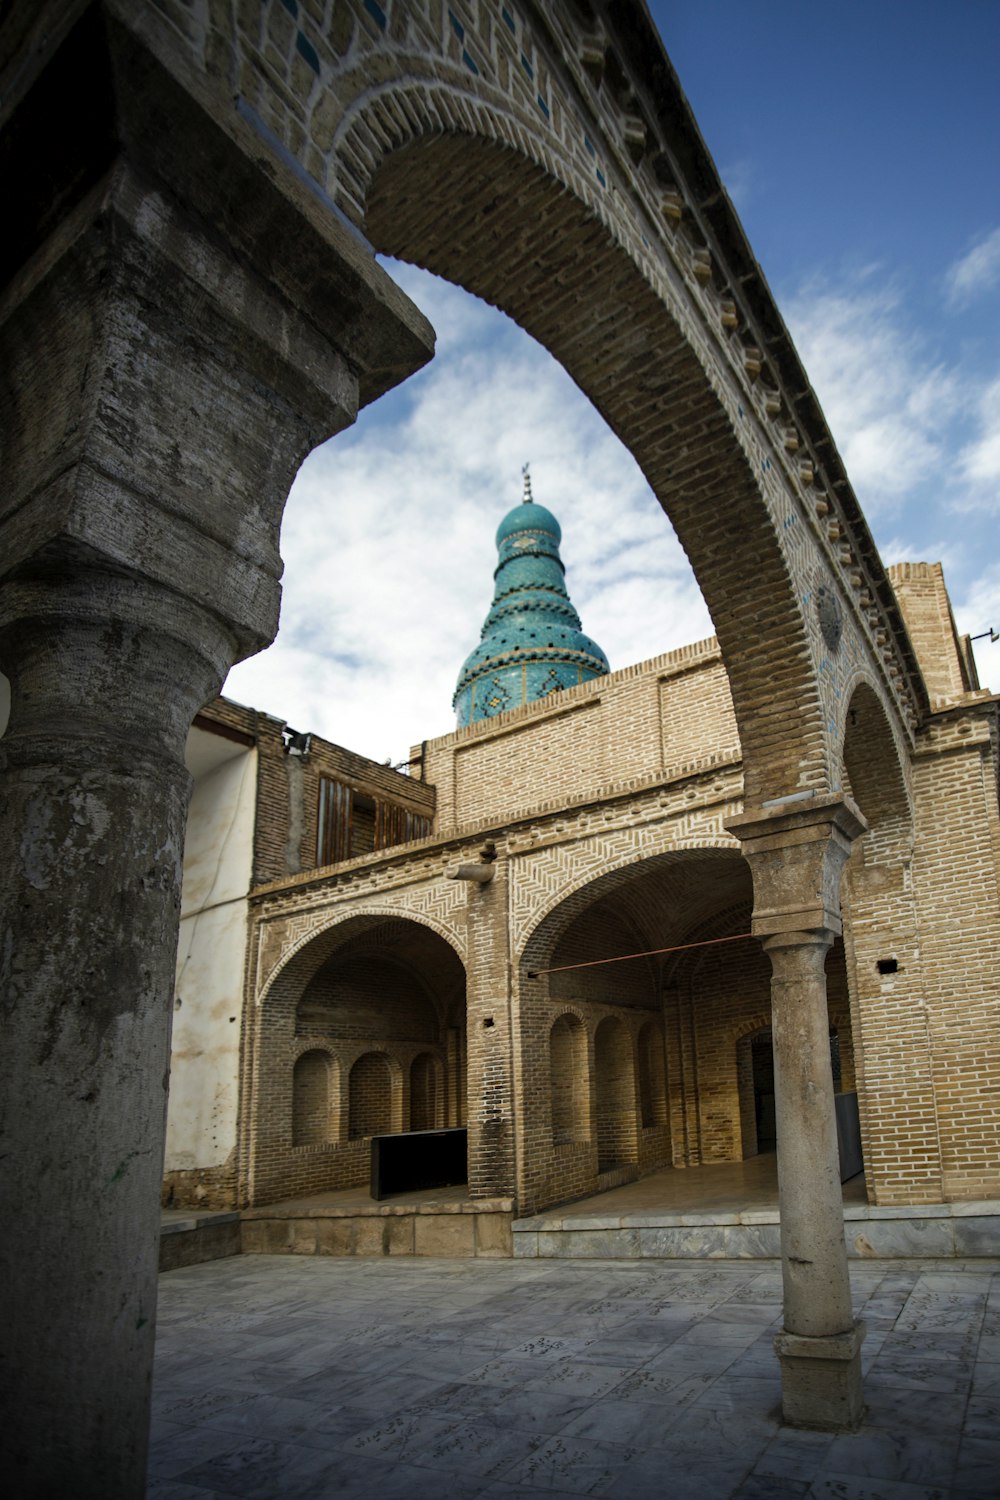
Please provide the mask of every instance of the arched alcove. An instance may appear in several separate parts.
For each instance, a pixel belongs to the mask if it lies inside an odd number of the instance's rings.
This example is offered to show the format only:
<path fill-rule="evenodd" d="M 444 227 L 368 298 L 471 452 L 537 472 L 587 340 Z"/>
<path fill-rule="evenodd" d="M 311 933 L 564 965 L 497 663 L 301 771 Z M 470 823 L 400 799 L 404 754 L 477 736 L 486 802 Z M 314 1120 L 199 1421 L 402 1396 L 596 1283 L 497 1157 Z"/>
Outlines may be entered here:
<path fill-rule="evenodd" d="M 598 1172 L 602 1173 L 637 1160 L 637 1123 L 636 1096 L 631 1039 L 627 1028 L 617 1017 L 604 1017 L 598 1026 L 594 1042 L 595 1072 L 595 1111 L 598 1154 Z"/>
<path fill-rule="evenodd" d="M 590 1139 L 590 1097 L 587 1036 L 585 1027 L 578 1016 L 565 1012 L 554 1021 L 549 1034 L 549 1071 L 552 1142 L 556 1146 L 585 1142 Z"/>
<path fill-rule="evenodd" d="M 413 1059 L 410 1069 L 410 1117 L 409 1128 L 413 1131 L 433 1130 L 438 1124 L 438 1059 L 432 1054 L 423 1052 Z"/>
<path fill-rule="evenodd" d="M 393 1127 L 393 1078 L 389 1058 L 382 1052 L 367 1052 L 357 1059 L 351 1067 L 348 1082 L 349 1118 L 349 1139 L 354 1140 L 392 1132 Z"/>
<path fill-rule="evenodd" d="M 303 1053 L 296 1061 L 293 1069 L 292 1146 L 316 1145 L 335 1140 L 335 1123 L 332 1109 L 331 1074 L 331 1058 L 326 1052 L 315 1049 Z"/>
<path fill-rule="evenodd" d="M 367 1142 L 371 1135 L 459 1123 L 465 1120 L 465 969 L 453 946 L 439 932 L 408 917 L 376 911 L 336 921 L 298 949 L 276 971 L 258 1008 L 253 1057 L 255 1085 L 245 1126 L 249 1164 L 248 1194 L 253 1202 L 368 1183 L 371 1168 Z M 305 1103 L 321 1085 L 320 1056 L 327 1058 L 343 1083 L 330 1104 L 328 1133 L 321 1137 L 314 1118 L 318 1107 Z M 294 1155 L 307 1136 L 316 1149 Z"/>
<path fill-rule="evenodd" d="M 645 1129 L 665 1124 L 667 1120 L 666 1079 L 663 1029 L 660 1021 L 648 1021 L 641 1026 L 638 1038 L 638 1065 L 640 1112 L 640 1124 Z"/>

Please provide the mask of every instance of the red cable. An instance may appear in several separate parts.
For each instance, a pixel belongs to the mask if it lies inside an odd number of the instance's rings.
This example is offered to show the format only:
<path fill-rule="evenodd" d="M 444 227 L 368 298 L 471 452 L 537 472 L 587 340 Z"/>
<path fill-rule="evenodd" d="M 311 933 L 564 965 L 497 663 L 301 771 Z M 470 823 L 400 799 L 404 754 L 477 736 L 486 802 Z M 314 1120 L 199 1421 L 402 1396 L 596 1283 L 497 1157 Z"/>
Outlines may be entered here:
<path fill-rule="evenodd" d="M 753 933 L 747 933 L 701 941 L 605 959 L 532 971 L 528 971 L 527 976 L 531 980 L 545 974 L 579 969 L 587 967 L 600 966 L 642 957 L 661 955 L 679 951 L 741 940 L 753 937 Z"/>

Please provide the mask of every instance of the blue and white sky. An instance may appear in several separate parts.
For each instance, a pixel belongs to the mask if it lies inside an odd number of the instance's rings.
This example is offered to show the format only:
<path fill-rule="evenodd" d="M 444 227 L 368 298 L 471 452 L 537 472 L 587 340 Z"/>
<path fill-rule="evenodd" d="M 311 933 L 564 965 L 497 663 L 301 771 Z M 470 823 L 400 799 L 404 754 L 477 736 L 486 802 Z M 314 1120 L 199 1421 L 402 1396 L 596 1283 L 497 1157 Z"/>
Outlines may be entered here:
<path fill-rule="evenodd" d="M 810 375 L 884 559 L 942 560 L 960 629 L 978 635 L 1000 620 L 1000 0 L 840 0 L 836 7 L 805 0 L 655 0 L 650 7 L 709 146 Z M 362 414 L 355 427 L 309 457 L 290 495 L 282 536 L 285 588 L 279 639 L 270 650 L 232 670 L 225 693 L 379 760 L 403 761 L 411 744 L 453 728 L 451 697 L 462 660 L 475 644 L 491 598 L 495 526 L 520 496 L 520 466 L 530 460 L 535 498 L 560 517 L 569 588 L 587 630 L 618 668 L 711 633 L 712 625 L 683 553 L 635 464 L 559 366 L 502 314 L 412 267 L 388 267 L 429 317 L 438 334 L 438 354 L 425 370 Z M 981 681 L 1000 692 L 1000 643 L 976 646 Z"/>

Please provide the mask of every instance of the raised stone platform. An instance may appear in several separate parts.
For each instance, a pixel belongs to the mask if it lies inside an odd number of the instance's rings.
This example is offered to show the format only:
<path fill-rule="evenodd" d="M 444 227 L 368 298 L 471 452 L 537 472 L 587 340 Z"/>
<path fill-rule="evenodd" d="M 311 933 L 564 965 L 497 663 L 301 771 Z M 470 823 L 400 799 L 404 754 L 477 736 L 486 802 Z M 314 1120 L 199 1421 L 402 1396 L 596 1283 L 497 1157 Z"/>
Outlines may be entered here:
<path fill-rule="evenodd" d="M 160 1272 L 239 1254 L 242 1246 L 240 1215 L 239 1211 L 198 1211 L 164 1210 L 161 1216 L 161 1229 L 159 1267 Z"/>
<path fill-rule="evenodd" d="M 780 1230 L 775 1157 L 771 1154 L 734 1164 L 662 1171 L 605 1194 L 558 1207 L 513 1223 L 513 1253 L 517 1258 L 660 1259 L 751 1259 L 780 1257 Z M 1000 1253 L 1000 1201 L 877 1207 L 868 1204 L 863 1175 L 843 1184 L 845 1233 L 849 1257 L 879 1259 L 997 1257 Z"/>
<path fill-rule="evenodd" d="M 765 1156 L 741 1163 L 659 1172 L 529 1218 L 514 1220 L 510 1199 L 470 1200 L 464 1186 L 400 1195 L 376 1203 L 363 1187 L 309 1196 L 234 1212 L 171 1211 L 164 1214 L 161 1271 L 237 1253 L 383 1257 L 647 1259 L 771 1259 L 781 1255 L 775 1158 Z M 843 1185 L 847 1254 L 856 1259 L 947 1259 L 1000 1258 L 1000 1201 L 881 1207 L 868 1205 L 863 1176 Z"/>
<path fill-rule="evenodd" d="M 735 1213 L 673 1214 L 640 1213 L 619 1215 L 595 1213 L 564 1217 L 552 1212 L 512 1223 L 514 1257 L 628 1259 L 740 1259 L 772 1258 L 780 1256 L 780 1229 L 777 1209 Z M 1000 1255 L 1000 1202 L 893 1207 L 845 1207 L 845 1234 L 850 1258 L 895 1259 L 994 1258 Z"/>
<path fill-rule="evenodd" d="M 244 1210 L 240 1220 L 243 1253 L 354 1256 L 428 1256 L 460 1258 L 508 1258 L 513 1254 L 511 1230 L 513 1204 L 510 1199 L 470 1200 L 464 1187 L 395 1197 L 375 1203 L 359 1190 L 312 1196 Z"/>

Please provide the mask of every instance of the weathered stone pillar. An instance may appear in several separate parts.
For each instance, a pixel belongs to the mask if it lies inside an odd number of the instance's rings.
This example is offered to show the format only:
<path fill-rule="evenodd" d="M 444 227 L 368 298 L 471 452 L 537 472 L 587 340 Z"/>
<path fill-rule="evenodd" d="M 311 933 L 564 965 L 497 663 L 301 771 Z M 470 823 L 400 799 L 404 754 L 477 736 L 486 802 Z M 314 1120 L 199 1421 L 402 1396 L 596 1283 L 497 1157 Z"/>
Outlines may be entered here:
<path fill-rule="evenodd" d="M 12 683 L 12 722 L 0 746 L 0 931 L 5 1040 L 0 1059 L 4 1239 L 8 1270 L 0 1285 L 3 1396 L 11 1412 L 3 1426 L 4 1470 L 18 1494 L 143 1494 L 158 1255 L 158 1207 L 169 1054 L 169 1013 L 188 789 L 182 753 L 191 716 L 221 683 L 233 645 L 216 619 L 144 581 L 67 563 L 62 576 L 20 580 L 0 592 L 0 660 Z"/>
<path fill-rule="evenodd" d="M 514 1128 L 510 994 L 510 968 L 507 931 L 507 872 L 505 860 L 493 857 L 458 867 L 453 877 L 466 881 L 468 954 L 466 980 L 467 1053 L 467 1104 L 469 1191 L 472 1198 L 511 1197 L 515 1193 Z"/>
<path fill-rule="evenodd" d="M 170 1015 L 188 779 L 182 753 L 193 713 L 218 690 L 230 664 L 270 641 L 277 624 L 280 514 L 295 470 L 312 445 L 352 422 L 359 406 L 429 357 L 431 331 L 356 238 L 264 149 L 223 89 L 218 118 L 109 7 L 66 7 L 19 8 L 38 23 L 0 115 L 7 142 L 10 277 L 0 299 L 0 401 L 5 438 L 0 509 L 0 668 L 12 681 L 11 723 L 0 745 L 0 964 L 0 1206 L 5 1252 L 0 1288 L 0 1473 L 14 1496 L 138 1497 L 144 1493 Z M 63 135 L 40 124 L 71 118 L 80 128 Z M 67 89 L 85 90 L 78 114 Z"/>
<path fill-rule="evenodd" d="M 774 1342 L 781 1366 L 783 1413 L 789 1425 L 827 1429 L 852 1429 L 859 1425 L 864 1411 L 860 1366 L 861 1327 L 853 1318 L 845 1240 L 831 1070 L 825 972 L 826 952 L 840 928 L 839 879 L 853 839 L 866 828 L 863 818 L 847 798 L 785 802 L 733 820 L 726 826 L 740 839 L 754 879 L 754 928 L 772 962 L 772 1016 L 785 1326 Z"/>

